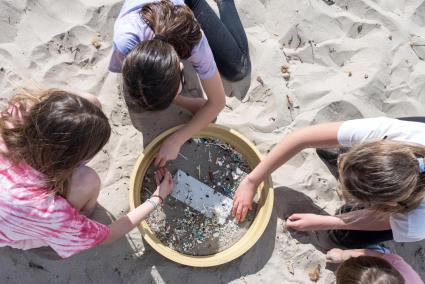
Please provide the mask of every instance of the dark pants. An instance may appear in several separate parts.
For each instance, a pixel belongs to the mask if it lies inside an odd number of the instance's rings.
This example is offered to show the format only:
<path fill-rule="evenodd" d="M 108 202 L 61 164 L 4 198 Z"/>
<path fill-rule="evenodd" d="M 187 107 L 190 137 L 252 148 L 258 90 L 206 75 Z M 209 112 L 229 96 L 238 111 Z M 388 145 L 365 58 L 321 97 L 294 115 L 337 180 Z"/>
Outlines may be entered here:
<path fill-rule="evenodd" d="M 330 230 L 329 233 L 330 238 L 336 243 L 341 246 L 349 248 L 362 248 L 393 239 L 392 230 L 378 231 L 371 231 L 349 230 Z M 337 158 L 340 152 L 338 151 L 317 149 L 316 151 L 318 155 L 327 166 L 335 177 L 338 178 L 337 169 Z M 345 205 L 336 213 L 339 214 L 346 213 L 362 209 L 362 207 L 356 207 L 349 205 Z M 409 121 L 425 123 L 425 117 L 405 117 L 397 119 Z M 348 151 L 345 148 L 343 152 Z"/>
<path fill-rule="evenodd" d="M 200 24 L 206 36 L 213 53 L 220 74 L 230 81 L 237 81 L 242 79 L 250 73 L 251 69 L 247 38 L 233 0 L 217 0 L 220 18 L 218 17 L 205 0 L 185 0 L 186 5 L 192 10 L 196 18 Z"/>

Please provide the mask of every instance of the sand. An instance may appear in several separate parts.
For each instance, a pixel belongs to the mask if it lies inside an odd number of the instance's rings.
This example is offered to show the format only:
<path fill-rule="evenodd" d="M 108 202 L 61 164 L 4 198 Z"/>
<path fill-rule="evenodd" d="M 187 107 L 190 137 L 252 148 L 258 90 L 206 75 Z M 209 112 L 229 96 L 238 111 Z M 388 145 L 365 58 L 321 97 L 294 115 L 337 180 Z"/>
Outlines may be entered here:
<path fill-rule="evenodd" d="M 228 104 L 215 122 L 237 129 L 255 143 L 260 151 L 265 153 L 285 135 L 297 128 L 317 123 L 383 115 L 392 117 L 421 115 L 425 106 L 425 46 L 425 0 L 325 0 L 237 0 L 237 6 L 248 36 L 253 68 L 251 77 L 237 83 L 225 82 Z M 0 5 L 0 85 L 2 102 L 10 96 L 14 87 L 34 85 L 33 81 L 45 86 L 74 88 L 93 93 L 99 97 L 113 127 L 113 134 L 107 147 L 89 164 L 99 172 L 104 184 L 95 218 L 107 223 L 128 211 L 128 185 L 130 172 L 138 155 L 148 141 L 163 129 L 188 119 L 188 113 L 177 109 L 171 109 L 160 114 L 161 119 L 140 123 L 141 115 L 128 113 L 119 93 L 119 77 L 106 71 L 111 49 L 112 26 L 123 1 L 113 0 L 69 1 L 14 1 L 2 0 Z M 323 236 L 315 233 L 295 233 L 284 230 L 282 220 L 292 212 L 333 212 L 341 204 L 336 192 L 336 181 L 312 150 L 305 150 L 273 174 L 275 189 L 275 209 L 265 233 L 255 246 L 243 256 L 226 265 L 207 269 L 196 269 L 172 263 L 145 245 L 138 231 L 134 229 L 127 237 L 110 246 L 103 246 L 60 262 L 43 259 L 31 253 L 7 248 L 0 248 L 0 283 L 276 283 L 311 283 L 308 273 L 321 264 L 320 277 L 317 283 L 334 283 L 332 268 L 325 266 Z M 403 244 L 388 243 L 425 278 L 425 251 L 423 242 Z M 195 96 L 200 94 L 189 67 L 184 69 L 189 80 L 186 92 Z M 132 125 L 131 118 L 139 129 L 144 129 L 144 136 Z M 282 65 L 288 66 L 285 78 L 282 73 Z M 288 95 L 292 103 L 288 110 Z"/>

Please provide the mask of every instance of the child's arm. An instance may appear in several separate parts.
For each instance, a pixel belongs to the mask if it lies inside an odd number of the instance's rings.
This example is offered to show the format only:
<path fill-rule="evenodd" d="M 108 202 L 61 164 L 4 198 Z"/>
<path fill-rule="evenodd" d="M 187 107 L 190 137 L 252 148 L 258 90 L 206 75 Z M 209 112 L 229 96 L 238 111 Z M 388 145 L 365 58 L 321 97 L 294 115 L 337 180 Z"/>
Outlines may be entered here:
<path fill-rule="evenodd" d="M 206 99 L 202 98 L 195 98 L 185 97 L 181 95 L 179 95 L 174 99 L 173 103 L 179 106 L 188 110 L 193 114 L 194 114 L 204 106 L 207 101 Z"/>
<path fill-rule="evenodd" d="M 389 214 L 380 214 L 374 210 L 362 209 L 335 216 L 327 216 L 307 213 L 305 214 L 293 214 L 287 219 L 286 224 L 288 228 L 300 231 L 321 230 L 330 230 L 334 229 L 339 230 L 355 230 L 378 231 L 386 230 L 390 229 Z"/>
<path fill-rule="evenodd" d="M 151 203 L 147 201 L 145 202 L 130 212 L 126 215 L 120 218 L 116 221 L 109 225 L 110 233 L 107 239 L 102 243 L 107 244 L 114 242 L 119 239 L 129 232 L 135 227 L 151 213 L 154 209 Z M 155 178 L 158 185 L 154 195 L 158 195 L 165 199 L 173 189 L 173 184 L 172 177 L 168 170 L 161 168 L 163 169 L 158 169 Z M 151 200 L 159 205 L 161 203 L 161 199 L 157 197 L 151 197 Z"/>
<path fill-rule="evenodd" d="M 299 152 L 305 148 L 330 147 L 334 147 L 338 145 L 337 134 L 342 122 L 338 122 L 334 123 L 322 124 L 304 128 L 296 131 L 286 136 L 257 166 L 241 183 L 236 192 L 233 203 L 233 214 L 239 222 L 244 219 L 248 210 L 251 209 L 252 201 L 259 184 L 269 175 L 275 170 L 290 159 Z"/>
<path fill-rule="evenodd" d="M 366 256 L 382 257 L 384 254 L 372 250 L 366 249 L 353 249 L 343 250 L 338 248 L 334 248 L 327 252 L 326 258 L 326 262 L 333 263 L 340 263 L 345 261 L 353 257 Z"/>
<path fill-rule="evenodd" d="M 208 98 L 206 102 L 186 125 L 168 137 L 163 143 L 155 159 L 155 165 L 159 167 L 165 166 L 166 162 L 170 160 L 174 160 L 177 156 L 181 147 L 185 142 L 202 129 L 208 126 L 208 124 L 216 118 L 220 111 L 224 108 L 225 102 L 225 95 L 223 85 L 218 72 L 211 78 L 200 82 Z"/>

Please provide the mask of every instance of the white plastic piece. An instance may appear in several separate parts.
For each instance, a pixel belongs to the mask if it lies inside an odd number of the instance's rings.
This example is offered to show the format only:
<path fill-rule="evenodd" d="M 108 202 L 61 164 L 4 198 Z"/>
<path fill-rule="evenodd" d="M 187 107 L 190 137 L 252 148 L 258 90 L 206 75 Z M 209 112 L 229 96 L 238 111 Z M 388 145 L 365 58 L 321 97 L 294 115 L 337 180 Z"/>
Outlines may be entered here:
<path fill-rule="evenodd" d="M 210 218 L 216 218 L 219 224 L 223 224 L 230 213 L 232 208 L 232 199 L 218 192 L 216 192 L 210 187 L 180 170 L 179 169 L 173 177 L 175 186 L 171 194 L 175 198 Z"/>

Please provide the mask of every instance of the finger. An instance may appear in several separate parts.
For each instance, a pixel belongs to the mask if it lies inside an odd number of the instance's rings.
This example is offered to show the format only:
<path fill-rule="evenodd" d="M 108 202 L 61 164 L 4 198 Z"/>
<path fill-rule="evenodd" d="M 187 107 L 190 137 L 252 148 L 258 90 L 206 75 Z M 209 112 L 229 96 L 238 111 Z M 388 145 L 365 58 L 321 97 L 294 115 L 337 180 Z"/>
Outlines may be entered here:
<path fill-rule="evenodd" d="M 286 222 L 286 227 L 290 229 L 295 229 L 296 227 L 297 221 L 292 221 L 288 219 Z"/>
<path fill-rule="evenodd" d="M 164 167 L 167 161 L 165 158 L 162 158 L 159 163 L 159 167 Z"/>
<path fill-rule="evenodd" d="M 239 223 L 241 219 L 242 209 L 242 204 L 239 204 L 239 205 L 236 212 L 236 218 L 238 222 Z"/>
<path fill-rule="evenodd" d="M 165 181 L 166 180 L 166 175 L 164 171 L 164 168 L 160 168 L 160 181 L 161 183 Z M 167 183 L 168 181 L 168 180 L 166 181 Z"/>
<path fill-rule="evenodd" d="M 161 165 L 163 158 L 162 156 L 157 156 L 157 159 L 155 161 L 156 164 L 154 165 L 157 167 L 157 171 L 158 169 L 159 171 L 162 166 Z"/>
<path fill-rule="evenodd" d="M 155 181 L 156 185 L 159 185 L 160 183 L 160 179 L 159 175 L 157 171 L 155 171 Z"/>
<path fill-rule="evenodd" d="M 162 179 L 163 177 L 163 173 L 162 168 L 157 168 L 157 170 L 156 170 L 158 173 L 159 178 Z"/>
<path fill-rule="evenodd" d="M 293 221 L 299 220 L 301 217 L 299 214 L 293 214 L 287 218 L 288 220 Z"/>
<path fill-rule="evenodd" d="M 246 207 L 244 207 L 242 213 L 241 221 L 244 221 L 246 217 L 248 210 L 248 208 Z"/>
<path fill-rule="evenodd" d="M 170 172 L 168 170 L 165 174 L 165 177 L 169 184 L 172 184 L 173 182 L 173 180 Z"/>
<path fill-rule="evenodd" d="M 237 207 L 238 209 L 239 203 L 238 201 L 234 199 L 233 203 L 232 212 L 232 216 L 235 217 L 236 217 Z"/>
<path fill-rule="evenodd" d="M 154 162 L 154 166 L 157 167 L 158 167 L 160 160 L 161 159 L 159 153 L 158 153 L 155 158 Z"/>

